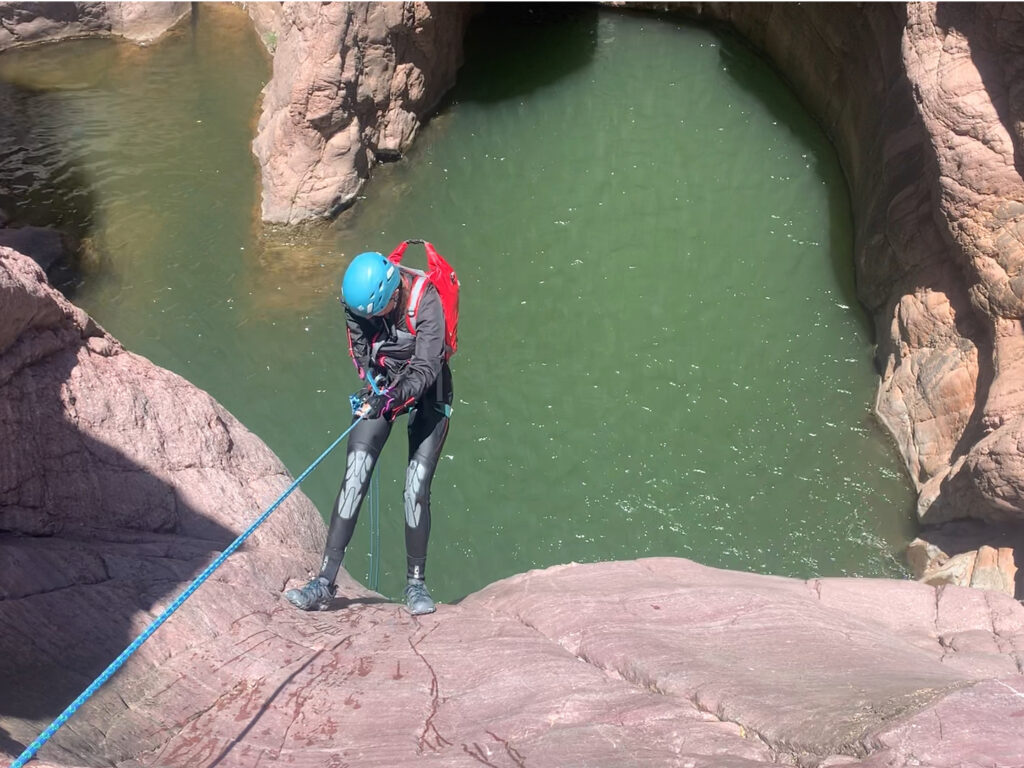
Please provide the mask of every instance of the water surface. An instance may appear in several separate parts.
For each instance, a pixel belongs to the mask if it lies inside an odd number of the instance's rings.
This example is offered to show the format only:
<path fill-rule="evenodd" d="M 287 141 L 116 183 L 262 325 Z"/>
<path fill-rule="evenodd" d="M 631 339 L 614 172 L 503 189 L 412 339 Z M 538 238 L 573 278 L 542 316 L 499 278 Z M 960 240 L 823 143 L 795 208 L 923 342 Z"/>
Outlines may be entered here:
<path fill-rule="evenodd" d="M 429 238 L 457 266 L 463 286 L 460 352 L 454 360 L 456 411 L 433 493 L 434 522 L 428 571 L 436 596 L 449 601 L 512 573 L 563 562 L 678 554 L 712 566 L 796 576 L 903 576 L 895 555 L 910 533 L 911 491 L 894 450 L 870 413 L 876 384 L 868 324 L 854 297 L 850 211 L 834 150 L 782 81 L 744 46 L 700 27 L 609 10 L 527 11 L 475 24 L 458 86 L 403 161 L 379 168 L 360 202 L 331 225 L 304 233 L 265 231 L 255 222 L 258 183 L 249 145 L 269 64 L 243 13 L 203 4 L 195 21 L 149 49 L 112 41 L 82 41 L 0 55 L 0 99 L 16 107 L 15 120 L 1 133 L 0 200 L 26 200 L 22 217 L 67 226 L 91 239 L 97 261 L 71 290 L 75 300 L 129 347 L 205 388 L 268 443 L 296 475 L 348 424 L 346 397 L 358 386 L 346 349 L 337 289 L 347 261 L 362 249 L 388 250 L 405 237 Z M 402 427 L 384 452 L 381 476 L 381 591 L 397 596 L 404 574 L 401 497 L 406 451 Z M 303 486 L 324 514 L 331 506 L 344 462 L 339 450 Z M 369 521 L 365 512 L 346 565 L 358 579 L 368 576 Z"/>

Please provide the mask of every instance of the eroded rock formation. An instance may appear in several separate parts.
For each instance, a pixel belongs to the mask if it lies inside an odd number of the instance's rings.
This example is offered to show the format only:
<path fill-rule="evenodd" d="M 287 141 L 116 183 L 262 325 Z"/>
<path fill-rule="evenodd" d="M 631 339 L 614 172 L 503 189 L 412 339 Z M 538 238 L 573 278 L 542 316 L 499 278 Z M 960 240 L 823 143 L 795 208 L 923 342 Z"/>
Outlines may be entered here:
<path fill-rule="evenodd" d="M 262 8 L 252 9 L 260 29 L 274 37 L 273 77 L 264 90 L 263 108 L 253 149 L 262 166 L 262 214 L 264 221 L 290 224 L 330 215 L 351 203 L 369 176 L 372 165 L 380 159 L 394 159 L 408 149 L 424 116 L 453 84 L 462 49 L 461 41 L 467 10 L 460 4 L 339 2 L 322 4 L 282 2 L 275 18 Z"/>
<path fill-rule="evenodd" d="M 1022 92 L 1024 9 L 1014 4 L 955 5 L 922 3 L 869 5 L 701 4 L 701 15 L 728 22 L 775 62 L 833 138 L 850 185 L 856 230 L 855 253 L 859 295 L 875 318 L 881 381 L 875 409 L 895 437 L 919 493 L 918 514 L 929 527 L 960 517 L 991 521 L 1024 521 L 1024 276 L 1024 181 L 1021 176 Z M 987 544 L 999 546 L 1007 539 L 993 527 Z"/>
<path fill-rule="evenodd" d="M 179 377 L 128 351 L 48 285 L 40 267 L 27 257 L 0 246 L 0 661 L 0 729 L 17 741 L 57 713 L 105 667 L 170 599 L 289 485 L 286 470 L 268 448 L 206 394 Z M 216 577 L 204 597 L 195 601 L 143 656 L 150 665 L 223 630 L 226 616 L 249 605 L 249 594 L 260 591 L 273 596 L 303 558 L 323 545 L 323 525 L 312 504 L 299 493 L 290 498 Z"/>
<path fill-rule="evenodd" d="M 78 37 L 117 36 L 140 43 L 152 42 L 190 13 L 191 2 L 80 2 L 20 3 L 2 2 L 0 6 L 0 50 L 18 46 L 69 39 Z"/>

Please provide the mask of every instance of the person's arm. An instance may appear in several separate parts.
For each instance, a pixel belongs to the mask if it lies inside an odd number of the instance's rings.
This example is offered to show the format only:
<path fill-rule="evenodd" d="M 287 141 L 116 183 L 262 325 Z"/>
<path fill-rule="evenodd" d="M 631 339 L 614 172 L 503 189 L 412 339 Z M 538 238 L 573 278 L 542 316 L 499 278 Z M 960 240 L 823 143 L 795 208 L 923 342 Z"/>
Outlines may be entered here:
<path fill-rule="evenodd" d="M 440 373 L 444 358 L 444 315 L 439 295 L 434 287 L 428 283 L 420 300 L 415 326 L 416 332 L 414 353 L 402 373 L 392 384 L 389 394 L 394 402 L 392 409 L 397 412 L 418 400 L 435 381 Z"/>
<path fill-rule="evenodd" d="M 367 370 L 371 370 L 371 342 L 367 335 L 368 331 L 362 320 L 351 313 L 346 307 L 345 311 L 346 323 L 346 330 L 348 341 L 349 353 L 361 379 L 365 379 Z"/>

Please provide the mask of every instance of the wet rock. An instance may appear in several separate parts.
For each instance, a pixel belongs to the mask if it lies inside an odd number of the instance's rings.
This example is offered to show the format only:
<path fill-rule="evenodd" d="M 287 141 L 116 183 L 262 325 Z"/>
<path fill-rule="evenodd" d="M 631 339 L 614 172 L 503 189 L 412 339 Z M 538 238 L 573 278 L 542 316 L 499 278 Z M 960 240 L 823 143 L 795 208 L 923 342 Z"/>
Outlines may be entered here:
<path fill-rule="evenodd" d="M 376 161 L 396 158 L 407 150 L 422 122 L 452 83 L 461 60 L 461 38 L 468 10 L 461 4 L 427 3 L 332 3 L 319 5 L 285 2 L 277 14 L 262 9 L 257 17 L 258 28 L 275 39 L 273 77 L 264 90 L 263 108 L 253 149 L 262 167 L 262 220 L 290 224 L 331 215 L 354 201 Z"/>
<path fill-rule="evenodd" d="M 190 13 L 191 4 L 184 2 L 94 2 L 20 3 L 2 2 L 0 6 L 0 50 L 23 45 L 52 42 L 69 38 L 114 35 L 141 43 L 152 42 Z"/>

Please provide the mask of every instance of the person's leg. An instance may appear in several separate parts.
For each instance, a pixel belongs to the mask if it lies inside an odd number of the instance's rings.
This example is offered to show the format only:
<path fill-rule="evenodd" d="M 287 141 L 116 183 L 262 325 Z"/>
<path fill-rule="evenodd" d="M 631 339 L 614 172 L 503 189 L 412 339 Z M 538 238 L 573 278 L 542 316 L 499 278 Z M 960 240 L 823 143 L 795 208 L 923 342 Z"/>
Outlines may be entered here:
<path fill-rule="evenodd" d="M 344 557 L 345 551 L 353 535 L 362 501 L 365 497 L 374 466 L 391 431 L 392 424 L 385 418 L 363 420 L 353 430 L 347 443 L 345 476 L 336 498 L 330 522 L 324 554 L 319 575 L 301 589 L 288 590 L 285 595 L 288 600 L 303 610 L 324 609 L 334 595 L 336 578 Z"/>
<path fill-rule="evenodd" d="M 404 497 L 408 587 L 406 591 L 407 603 L 412 614 L 429 613 L 435 608 L 424 585 L 427 550 L 430 528 L 430 488 L 448 431 L 449 419 L 430 400 L 420 403 L 419 407 L 410 414 L 409 427 L 409 463 L 407 467 Z"/>
<path fill-rule="evenodd" d="M 373 469 L 390 434 L 392 423 L 384 418 L 363 420 L 353 431 L 348 442 L 346 460 L 346 474 L 334 503 L 320 575 L 333 585 L 343 560 L 344 554 L 354 532 L 361 504 L 366 495 Z"/>

